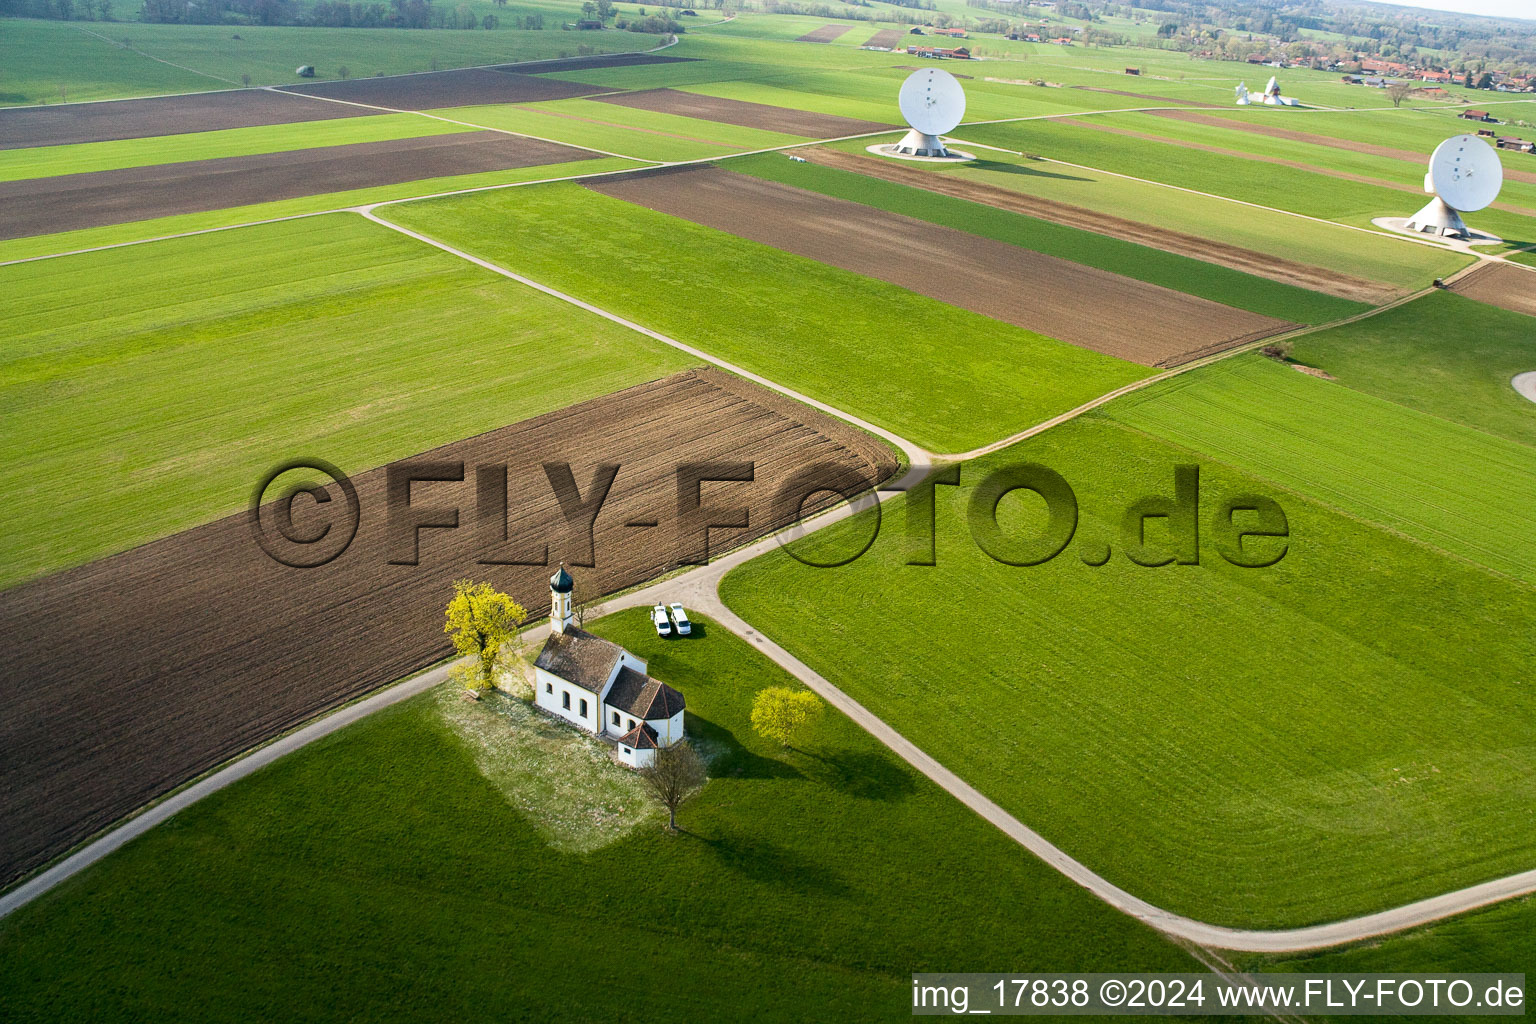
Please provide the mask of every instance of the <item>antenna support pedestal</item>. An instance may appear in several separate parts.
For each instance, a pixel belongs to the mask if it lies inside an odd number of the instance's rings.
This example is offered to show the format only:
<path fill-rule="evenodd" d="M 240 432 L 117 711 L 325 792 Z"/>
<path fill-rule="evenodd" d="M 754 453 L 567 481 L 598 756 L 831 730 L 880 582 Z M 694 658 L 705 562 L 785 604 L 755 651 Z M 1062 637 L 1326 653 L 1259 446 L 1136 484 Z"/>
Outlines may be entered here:
<path fill-rule="evenodd" d="M 1444 202 L 1444 200 L 1437 196 L 1408 220 L 1405 228 L 1415 232 L 1462 238 L 1469 238 L 1471 233 L 1459 213 Z"/>
<path fill-rule="evenodd" d="M 915 156 L 944 158 L 954 156 L 945 148 L 941 139 L 934 135 L 925 134 L 912 128 L 891 150 L 896 153 Z"/>

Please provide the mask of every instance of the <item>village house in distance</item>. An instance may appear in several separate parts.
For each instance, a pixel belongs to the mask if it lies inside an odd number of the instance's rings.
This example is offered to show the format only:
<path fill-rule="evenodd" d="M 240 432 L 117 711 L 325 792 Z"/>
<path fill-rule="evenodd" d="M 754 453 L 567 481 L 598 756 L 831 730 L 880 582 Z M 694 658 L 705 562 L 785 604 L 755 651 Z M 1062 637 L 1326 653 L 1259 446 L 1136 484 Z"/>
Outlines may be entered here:
<path fill-rule="evenodd" d="M 582 630 L 574 624 L 572 608 L 573 579 L 563 566 L 551 577 L 551 633 L 534 662 L 535 706 L 615 745 L 615 758 L 632 768 L 644 768 L 654 763 L 657 749 L 668 747 L 684 738 L 684 695 L 647 674 L 647 663 L 615 643 Z"/>

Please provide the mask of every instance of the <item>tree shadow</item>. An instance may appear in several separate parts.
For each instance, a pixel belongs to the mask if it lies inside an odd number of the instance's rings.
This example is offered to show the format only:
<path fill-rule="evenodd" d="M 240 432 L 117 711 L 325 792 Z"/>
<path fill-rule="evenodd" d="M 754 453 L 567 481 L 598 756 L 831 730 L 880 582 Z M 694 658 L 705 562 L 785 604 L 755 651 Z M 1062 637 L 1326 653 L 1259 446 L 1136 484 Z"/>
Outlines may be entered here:
<path fill-rule="evenodd" d="M 739 832 L 723 832 L 712 837 L 680 829 L 679 834 L 698 842 L 708 849 L 721 866 L 751 881 L 783 887 L 804 893 L 812 892 L 836 896 L 846 895 L 849 891 L 848 885 L 824 865 L 806 854 L 761 835 L 751 835 Z"/>
<path fill-rule="evenodd" d="M 803 749 L 802 753 L 814 763 L 805 774 L 814 781 L 860 799 L 896 802 L 916 793 L 917 785 L 911 774 L 890 758 L 874 751 L 841 751 L 825 755 Z"/>
<path fill-rule="evenodd" d="M 980 170 L 995 171 L 1004 173 L 1052 178 L 1073 181 L 1092 181 L 1093 179 L 1075 175 L 1037 169 L 1016 164 L 979 158 L 967 165 Z"/>
<path fill-rule="evenodd" d="M 762 756 L 747 749 L 736 739 L 731 731 L 689 711 L 686 720 L 688 733 L 708 762 L 710 778 L 765 779 L 801 778 L 805 774 L 794 766 L 778 759 Z"/>

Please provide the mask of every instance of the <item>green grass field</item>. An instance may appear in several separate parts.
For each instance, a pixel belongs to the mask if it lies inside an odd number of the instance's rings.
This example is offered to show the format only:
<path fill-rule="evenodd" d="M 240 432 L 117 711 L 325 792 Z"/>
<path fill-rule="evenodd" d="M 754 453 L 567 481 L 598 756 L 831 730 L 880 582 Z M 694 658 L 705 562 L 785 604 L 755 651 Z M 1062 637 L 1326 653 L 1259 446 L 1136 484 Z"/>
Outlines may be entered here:
<path fill-rule="evenodd" d="M 1042 154 L 1051 158 L 1360 227 L 1369 227 L 1374 217 L 1406 216 L 1422 205 L 1422 194 L 1320 174 L 1309 170 L 1249 160 L 1240 156 L 1208 152 L 1171 144 L 1096 131 L 1086 125 L 1060 120 L 964 127 L 964 138 L 992 145 Z M 1529 241 L 1536 237 L 1536 218 L 1488 208 L 1475 215 L 1476 226 L 1510 240 Z M 1337 151 L 1317 146 L 1307 147 L 1331 155 Z M 1243 144 L 1240 137 L 1232 140 L 1234 146 Z"/>
<path fill-rule="evenodd" d="M 1350 316 L 1370 308 L 1367 304 L 1348 301 L 1118 239 L 846 171 L 810 164 L 793 163 L 778 154 L 734 160 L 725 165 L 731 170 L 922 219 L 1277 318 L 1315 324 Z"/>
<path fill-rule="evenodd" d="M 249 155 L 285 152 L 311 148 L 411 138 L 467 131 L 459 126 L 411 114 L 387 114 L 93 143 L 0 150 L 0 182 Z"/>
<path fill-rule="evenodd" d="M 1411 155 L 1401 159 L 1357 152 L 1323 144 L 1294 140 L 1146 114 L 1129 113 L 1098 116 L 1089 121 L 1176 141 L 1185 141 L 1238 153 L 1291 161 L 1322 169 L 1403 186 L 1420 193 L 1428 157 L 1440 140 L 1416 142 L 1417 133 L 1409 133 L 1395 145 Z M 1536 209 L 1536 185 L 1511 178 L 1504 180 L 1498 203 L 1528 210 Z M 1528 155 L 1503 151 L 1499 157 L 1508 170 L 1524 170 L 1536 164 Z M 1528 216 L 1502 222 L 1508 225 L 1520 223 L 1525 225 L 1524 233 L 1515 237 L 1530 238 L 1533 225 Z M 1283 127 L 1304 131 L 1311 121 L 1283 122 Z M 1350 123 L 1337 114 L 1334 122 L 1343 125 Z"/>
<path fill-rule="evenodd" d="M 1005 152 L 985 151 L 976 164 L 933 172 L 973 178 L 982 182 L 1240 246 L 1414 291 L 1469 264 L 1471 258 L 1451 251 L 1360 232 L 1354 228 L 1297 217 L 1278 211 L 1196 195 L 1145 180 L 1135 180 L 1137 169 L 1129 177 L 1085 167 L 1023 158 Z M 1032 127 L 1050 122 L 1024 122 L 1007 128 L 1016 149 L 1039 154 Z M 845 143 L 836 147 L 862 153 L 863 143 Z M 968 127 L 956 137 L 970 141 L 974 132 Z"/>
<path fill-rule="evenodd" d="M 1117 401 L 1109 411 L 1116 420 L 1408 536 L 1475 563 L 1536 585 L 1536 551 L 1529 542 L 1536 536 L 1536 448 L 1310 376 L 1254 353 L 1229 359 L 1152 386 Z"/>
<path fill-rule="evenodd" d="M 1292 358 L 1298 363 L 1317 367 L 1336 376 L 1346 386 L 1423 412 L 1536 447 L 1536 407 L 1516 393 L 1509 382 L 1517 374 L 1536 367 L 1536 347 L 1531 343 L 1536 321 L 1528 316 L 1488 306 L 1449 292 L 1438 292 L 1353 324 L 1296 338 Z"/>
<path fill-rule="evenodd" d="M 1222 924 L 1262 927 L 1300 925 L 1373 911 L 1533 866 L 1529 822 L 1536 786 L 1536 704 L 1530 687 L 1536 612 L 1530 585 L 1496 575 L 1094 413 L 963 467 L 962 488 L 939 487 L 936 567 L 909 566 L 905 504 L 889 503 L 879 538 L 865 556 L 840 569 L 815 569 L 777 551 L 727 575 L 721 593 L 734 610 L 1029 825 L 1125 889 L 1172 910 Z M 966 502 L 992 469 L 1035 462 L 1061 473 L 1076 492 L 1080 519 L 1071 547 L 1046 565 L 1016 569 L 983 554 L 967 529 Z M 1120 518 L 1137 497 L 1172 494 L 1175 464 L 1201 464 L 1201 564 L 1147 569 L 1126 559 Z M 1245 492 L 1271 496 L 1289 517 L 1288 552 L 1271 568 L 1237 568 L 1217 554 L 1220 502 Z M 867 522 L 848 522 L 802 543 L 818 562 L 852 554 L 869 534 Z M 999 518 L 1007 536 L 1034 536 L 1041 530 L 1042 504 L 1031 496 L 1006 498 Z M 1115 552 L 1107 565 L 1091 568 L 1108 544 Z M 1258 552 L 1274 554 L 1278 541 L 1260 539 Z M 1165 532 L 1154 522 L 1147 534 L 1159 543 Z"/>
<path fill-rule="evenodd" d="M 78 101 L 239 87 L 242 75 L 249 75 L 254 86 L 297 83 L 294 71 L 301 64 L 315 65 L 319 79 L 335 79 L 344 65 L 354 77 L 401 74 L 448 68 L 575 55 L 579 44 L 604 52 L 648 49 L 661 44 L 659 37 L 627 32 L 588 33 L 578 41 L 572 33 L 559 31 L 559 14 L 546 15 L 547 31 L 500 29 L 493 31 L 431 30 L 151 24 L 132 22 L 94 23 L 0 19 L 0 104 L 58 103 L 63 99 Z"/>
<path fill-rule="evenodd" d="M 1450 136 L 1474 131 L 1479 127 L 1455 116 L 1457 109 L 1407 107 L 1337 112 L 1327 111 L 1308 112 L 1302 117 L 1291 117 L 1294 112 L 1252 107 L 1230 111 L 1210 111 L 1232 121 L 1277 126 L 1291 130 L 1353 142 L 1391 147 L 1422 155 L 1421 169 L 1435 146 Z M 1505 123 L 1495 128 L 1500 135 L 1533 137 L 1532 130 Z M 1529 155 L 1500 151 L 1501 159 L 1509 169 L 1522 169 L 1525 165 L 1516 161 Z"/>
<path fill-rule="evenodd" d="M 0 268 L 0 285 L 11 298 L 0 318 L 5 343 L 0 363 L 0 435 L 6 439 L 0 491 L 8 525 L 0 545 L 0 583 L 4 585 L 111 553 L 244 508 L 256 480 L 276 462 L 311 453 L 353 472 L 671 372 L 693 362 L 666 347 L 352 215 L 333 215 Z M 378 310 L 390 310 L 383 330 Z"/>
<path fill-rule="evenodd" d="M 130 96 L 204 91 L 229 87 L 229 83 L 192 71 L 157 62 L 91 33 L 120 26 L 95 26 L 49 21 L 0 19 L 0 105 L 76 102 Z"/>
<path fill-rule="evenodd" d="M 394 206 L 380 212 L 389 218 L 638 322 L 894 431 L 934 451 L 963 451 L 1014 432 L 1151 372 L 1145 368 L 1071 346 L 931 300 L 896 287 L 610 198 L 573 184 L 524 188 Z M 926 322 L 946 324 L 945 332 L 920 336 L 909 327 Z"/>
<path fill-rule="evenodd" d="M 579 99 L 540 104 L 506 104 L 454 108 L 434 112 L 462 122 L 508 130 L 642 160 L 661 161 L 699 160 L 739 152 L 790 145 L 804 140 L 795 136 Z"/>
<path fill-rule="evenodd" d="M 626 837 L 585 855 L 558 852 L 478 771 L 469 752 L 438 716 L 433 693 L 376 714 L 201 802 L 0 924 L 0 1015 L 8 1020 L 93 1021 L 178 1017 L 193 1005 L 201 1022 L 267 1019 L 344 1020 L 383 1015 L 421 1020 L 643 1021 L 657 1018 L 728 1021 L 750 1006 L 754 1021 L 887 1020 L 910 1014 L 910 972 L 975 966 L 1012 970 L 1194 970 L 1187 955 L 1046 867 L 833 711 L 792 751 L 759 739 L 748 725 L 751 697 L 764 685 L 799 685 L 744 643 L 706 620 L 686 642 L 658 641 L 640 609 L 598 623 L 596 629 L 649 659 L 651 671 L 686 693 L 689 733 L 713 754 L 709 785 L 678 817 L 683 833 L 668 836 L 655 814 Z"/>

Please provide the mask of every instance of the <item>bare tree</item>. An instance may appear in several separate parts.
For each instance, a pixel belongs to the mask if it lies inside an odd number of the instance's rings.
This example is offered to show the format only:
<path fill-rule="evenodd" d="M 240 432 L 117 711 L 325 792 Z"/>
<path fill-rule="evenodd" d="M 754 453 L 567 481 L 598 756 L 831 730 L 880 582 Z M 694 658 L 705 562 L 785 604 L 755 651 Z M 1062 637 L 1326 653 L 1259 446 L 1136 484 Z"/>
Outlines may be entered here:
<path fill-rule="evenodd" d="M 584 629 L 588 611 L 593 605 L 595 595 L 586 574 L 579 572 L 573 574 L 572 611 L 575 624 L 579 628 Z"/>
<path fill-rule="evenodd" d="M 1413 89 L 1412 83 L 1408 82 L 1394 82 L 1387 87 L 1386 91 L 1388 96 L 1392 102 L 1394 107 L 1400 107 L 1401 103 L 1409 94 Z"/>
<path fill-rule="evenodd" d="M 669 815 L 668 830 L 677 831 L 676 814 L 679 807 L 698 793 L 708 779 L 704 762 L 688 740 L 683 740 L 668 747 L 658 749 L 652 764 L 639 770 L 639 774 L 657 801 L 667 809 Z"/>

